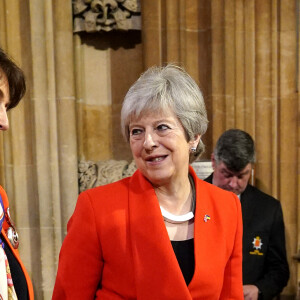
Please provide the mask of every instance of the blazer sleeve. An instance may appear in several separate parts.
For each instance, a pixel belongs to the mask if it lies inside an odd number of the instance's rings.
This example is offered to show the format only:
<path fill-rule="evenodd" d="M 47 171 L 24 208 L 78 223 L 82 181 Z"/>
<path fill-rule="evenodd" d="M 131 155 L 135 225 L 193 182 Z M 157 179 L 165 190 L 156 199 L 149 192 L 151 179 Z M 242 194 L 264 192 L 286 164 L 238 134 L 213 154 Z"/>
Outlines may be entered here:
<path fill-rule="evenodd" d="M 224 279 L 223 286 L 220 298 L 225 300 L 232 299 L 237 299 L 244 300 L 242 285 L 242 238 L 243 232 L 242 217 L 240 200 L 234 195 L 236 206 L 236 211 L 235 218 L 232 218 L 232 224 L 235 224 L 235 234 L 234 241 L 231 254 L 225 268 L 224 275 Z"/>
<path fill-rule="evenodd" d="M 66 300 L 81 299 L 90 300 L 95 299 L 96 290 L 101 281 L 103 263 L 101 247 L 96 228 L 95 215 L 89 195 L 84 192 L 78 198 L 75 210 L 67 225 L 67 233 L 60 252 L 58 270 L 54 289 L 52 299 L 57 300 L 65 299 Z"/>
<path fill-rule="evenodd" d="M 279 294 L 287 284 L 289 277 L 289 268 L 286 256 L 285 238 L 285 234 L 283 216 L 281 207 L 280 202 L 275 202 L 277 203 L 277 207 L 274 213 L 273 223 L 270 234 L 268 253 L 267 252 L 265 267 L 266 265 L 266 272 L 263 278 L 254 284 L 258 287 L 262 294 L 262 299 L 266 300 L 271 299 L 275 296 Z"/>

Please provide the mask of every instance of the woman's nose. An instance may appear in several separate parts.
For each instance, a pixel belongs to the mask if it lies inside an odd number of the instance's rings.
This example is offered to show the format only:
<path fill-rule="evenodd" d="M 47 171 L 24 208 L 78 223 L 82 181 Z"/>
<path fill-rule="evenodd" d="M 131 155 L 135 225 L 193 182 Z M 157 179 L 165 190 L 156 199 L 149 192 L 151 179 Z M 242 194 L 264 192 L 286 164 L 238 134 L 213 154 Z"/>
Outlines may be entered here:
<path fill-rule="evenodd" d="M 4 131 L 8 129 L 9 127 L 9 123 L 7 114 L 6 109 L 7 108 L 1 108 L 0 106 L 0 130 Z"/>
<path fill-rule="evenodd" d="M 145 149 L 151 149 L 156 146 L 155 136 L 153 135 L 156 135 L 152 132 L 153 133 L 148 132 L 148 134 L 146 131 L 145 136 L 144 144 L 143 144 Z"/>

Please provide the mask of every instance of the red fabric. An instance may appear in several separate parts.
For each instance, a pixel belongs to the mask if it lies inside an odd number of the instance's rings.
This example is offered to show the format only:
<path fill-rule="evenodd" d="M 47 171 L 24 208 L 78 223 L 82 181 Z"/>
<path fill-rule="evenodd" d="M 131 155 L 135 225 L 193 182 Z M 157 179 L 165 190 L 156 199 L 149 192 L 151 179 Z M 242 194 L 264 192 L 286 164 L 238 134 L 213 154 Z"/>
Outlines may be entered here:
<path fill-rule="evenodd" d="M 155 193 L 151 185 L 138 171 L 130 178 L 108 185 L 89 190 L 80 194 L 75 211 L 68 224 L 68 233 L 63 243 L 61 251 L 58 271 L 52 300 L 71 299 L 128 299 L 151 300 L 232 299 L 243 299 L 242 284 L 242 223 L 240 203 L 238 199 L 234 194 L 224 191 L 197 178 L 195 172 L 190 168 L 190 172 L 194 178 L 196 191 L 195 234 L 195 272 L 192 280 L 188 286 L 186 285 L 168 236 Z M 204 221 L 205 214 L 211 217 L 209 221 Z"/>
<path fill-rule="evenodd" d="M 1 232 L 3 237 L 4 237 L 12 252 L 19 263 L 24 273 L 27 283 L 29 294 L 29 298 L 30 300 L 34 300 L 34 293 L 32 283 L 30 278 L 20 258 L 20 256 L 18 250 L 13 248 L 10 243 L 5 233 L 9 226 L 9 224 L 4 219 L 3 227 Z M 9 207 L 9 203 L 8 200 L 7 195 L 4 189 L 0 186 L 0 194 L 2 198 L 5 210 Z"/>

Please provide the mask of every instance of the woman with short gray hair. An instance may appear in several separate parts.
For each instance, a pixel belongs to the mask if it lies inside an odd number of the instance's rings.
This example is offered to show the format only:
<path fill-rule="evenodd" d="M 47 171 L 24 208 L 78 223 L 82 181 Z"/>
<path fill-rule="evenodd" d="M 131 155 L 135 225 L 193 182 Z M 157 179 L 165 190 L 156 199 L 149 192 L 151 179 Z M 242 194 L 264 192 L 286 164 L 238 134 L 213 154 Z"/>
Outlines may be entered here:
<path fill-rule="evenodd" d="M 202 299 L 243 299 L 242 282 L 242 223 L 240 203 L 235 195 L 217 188 L 198 179 L 190 164 L 194 160 L 201 154 L 204 148 L 201 138 L 207 127 L 207 116 L 202 94 L 194 80 L 182 68 L 172 65 L 164 67 L 154 67 L 149 69 L 135 82 L 126 95 L 121 112 L 121 125 L 124 136 L 129 143 L 137 168 L 133 176 L 114 183 L 88 190 L 80 194 L 75 211 L 68 225 L 68 232 L 62 247 L 53 300 L 68 299 L 132 299 L 179 300 Z"/>

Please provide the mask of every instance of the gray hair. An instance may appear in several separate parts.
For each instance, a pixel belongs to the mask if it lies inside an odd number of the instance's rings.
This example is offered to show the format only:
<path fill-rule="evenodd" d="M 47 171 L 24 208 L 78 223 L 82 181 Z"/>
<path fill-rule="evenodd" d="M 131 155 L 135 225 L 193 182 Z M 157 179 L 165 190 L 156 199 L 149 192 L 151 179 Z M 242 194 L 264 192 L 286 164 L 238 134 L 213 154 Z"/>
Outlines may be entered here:
<path fill-rule="evenodd" d="M 237 129 L 229 129 L 222 134 L 218 140 L 216 146 L 214 150 L 214 158 L 217 164 L 223 162 L 230 171 L 239 172 L 245 168 L 248 163 L 254 164 L 255 160 L 255 149 L 254 142 L 251 136 L 247 132 Z"/>
<path fill-rule="evenodd" d="M 129 125 L 132 118 L 137 118 L 147 112 L 168 112 L 171 110 L 177 117 L 184 128 L 187 141 L 191 141 L 198 135 L 202 135 L 206 132 L 208 123 L 206 110 L 203 96 L 197 84 L 183 68 L 170 64 L 164 67 L 153 67 L 144 72 L 140 77 L 131 87 L 127 93 L 124 100 L 121 113 L 121 127 L 123 135 L 128 142 L 129 140 Z M 194 161 L 204 150 L 204 145 L 200 138 L 196 151 L 190 155 L 190 162 Z"/>

